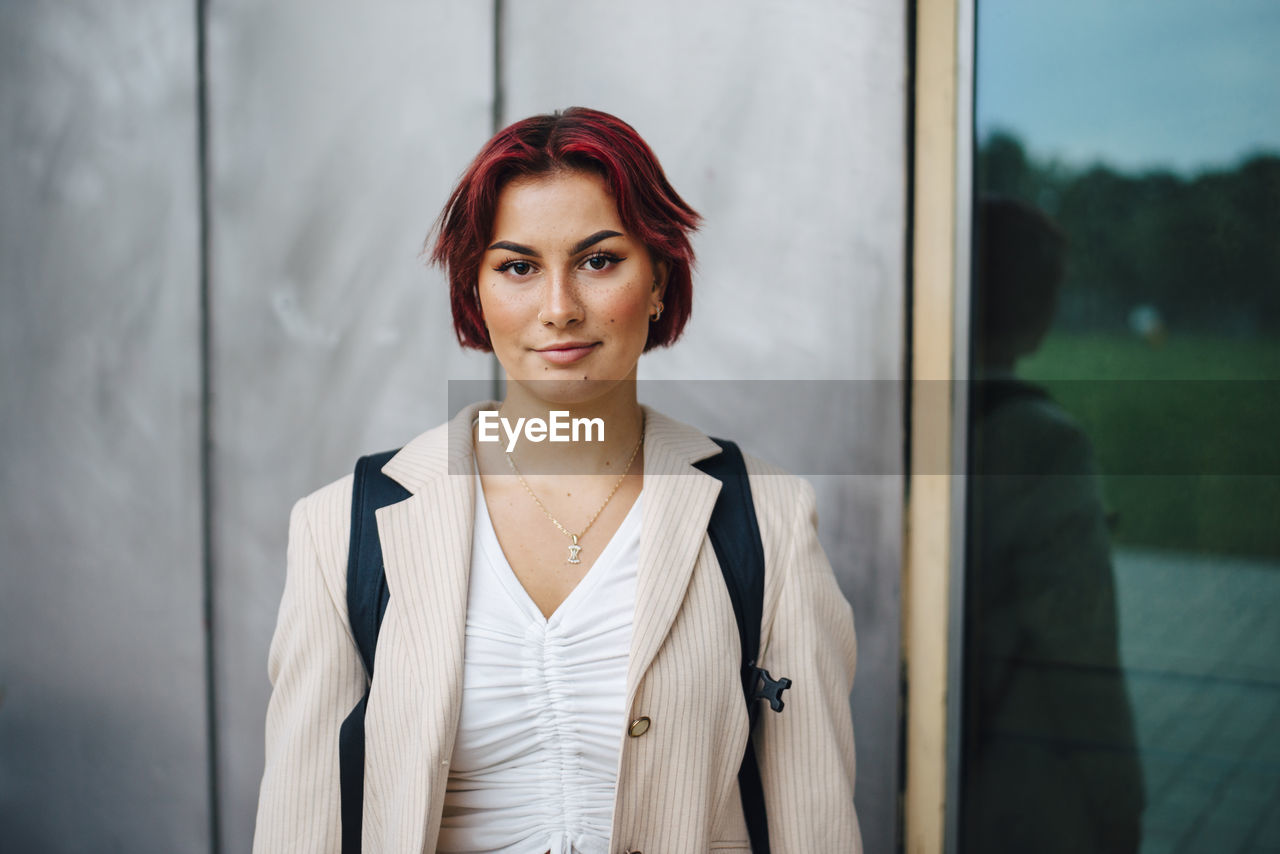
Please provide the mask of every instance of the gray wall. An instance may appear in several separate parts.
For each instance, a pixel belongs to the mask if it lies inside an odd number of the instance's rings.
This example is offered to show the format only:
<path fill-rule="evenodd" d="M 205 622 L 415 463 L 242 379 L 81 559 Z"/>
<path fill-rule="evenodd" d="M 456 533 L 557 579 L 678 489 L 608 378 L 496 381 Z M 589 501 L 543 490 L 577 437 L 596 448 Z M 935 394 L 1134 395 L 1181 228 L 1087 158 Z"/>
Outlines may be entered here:
<path fill-rule="evenodd" d="M 212 253 L 215 629 L 221 816 L 227 851 L 241 850 L 251 836 L 262 767 L 264 713 L 269 690 L 265 656 L 283 584 L 283 551 L 291 501 L 348 472 L 359 454 L 396 447 L 446 416 L 446 379 L 490 376 L 488 357 L 463 355 L 451 335 L 445 279 L 417 259 L 423 238 L 459 171 L 491 133 L 492 10 L 488 4 L 471 2 L 358 4 L 229 0 L 215 5 L 210 23 Z"/>
<path fill-rule="evenodd" d="M 0 9 L 0 458 L 0 831 L 5 851 L 208 851 L 209 818 L 199 445 L 199 239 L 195 33 L 191 5 L 128 0 L 74 0 L 61 3 L 5 3 Z"/>
<path fill-rule="evenodd" d="M 209 410 L 201 412 L 195 8 L 116 0 L 109 4 L 6 4 L 0 13 L 3 113 L 2 351 L 4 596 L 0 601 L 0 826 L 17 829 L 32 850 L 208 851 L 210 795 L 202 591 L 200 420 L 210 429 L 212 651 L 219 827 L 225 852 L 248 849 L 261 764 L 266 652 L 281 589 L 287 514 L 293 499 L 346 472 L 358 453 L 395 446 L 446 416 L 446 380 L 490 376 L 489 358 L 460 352 L 452 339 L 442 278 L 417 260 L 422 239 L 457 175 L 491 131 L 495 88 L 504 94 L 502 121 L 577 103 L 614 111 L 635 125 L 660 155 L 675 185 L 704 216 L 694 320 L 680 345 L 645 357 L 641 375 L 656 379 L 820 379 L 846 394 L 861 381 L 900 379 L 903 319 L 905 11 L 901 3 L 658 2 L 635 8 L 558 0 L 503 3 L 501 79 L 494 81 L 495 5 L 468 1 L 352 4 L 214 0 L 207 17 L 209 188 Z M 891 849 L 896 784 L 900 480 L 893 474 L 817 477 L 823 538 L 858 620 L 861 662 L 853 702 L 859 747 L 858 802 L 869 852 Z M 892 472 L 900 468 L 901 402 L 894 383 L 883 383 L 873 403 L 834 410 L 843 429 L 820 445 L 859 471 Z M 790 457 L 795 422 L 760 420 L 685 381 L 665 389 L 675 413 L 801 472 L 824 470 Z"/>

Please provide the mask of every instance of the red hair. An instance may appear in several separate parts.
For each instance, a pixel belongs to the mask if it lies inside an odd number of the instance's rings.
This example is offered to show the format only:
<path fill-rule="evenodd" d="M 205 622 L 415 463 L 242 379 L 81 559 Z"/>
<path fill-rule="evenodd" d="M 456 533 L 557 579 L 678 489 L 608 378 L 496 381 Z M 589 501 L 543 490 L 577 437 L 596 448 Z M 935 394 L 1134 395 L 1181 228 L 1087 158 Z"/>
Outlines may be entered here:
<path fill-rule="evenodd" d="M 660 320 L 651 323 L 645 349 L 672 344 L 679 337 L 691 313 L 693 252 L 689 237 L 701 218 L 675 191 L 650 148 L 631 126 L 609 113 L 574 106 L 562 112 L 534 116 L 512 124 L 494 136 L 477 155 L 450 196 L 436 224 L 436 241 L 429 260 L 445 269 L 449 282 L 454 328 L 461 345 L 491 352 L 491 343 L 482 318 L 478 294 L 479 267 L 491 233 L 500 191 L 513 179 L 550 174 L 561 170 L 586 171 L 601 176 L 617 205 L 621 223 L 647 247 L 655 262 L 666 262 L 668 275 Z"/>

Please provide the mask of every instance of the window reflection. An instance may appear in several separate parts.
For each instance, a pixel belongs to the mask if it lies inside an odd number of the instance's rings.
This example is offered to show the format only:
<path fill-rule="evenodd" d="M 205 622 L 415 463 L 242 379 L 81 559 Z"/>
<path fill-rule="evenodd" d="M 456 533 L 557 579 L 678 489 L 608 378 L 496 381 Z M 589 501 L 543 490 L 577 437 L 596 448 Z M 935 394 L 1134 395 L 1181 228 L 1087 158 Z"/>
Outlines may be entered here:
<path fill-rule="evenodd" d="M 1014 363 L 1038 350 L 1053 317 L 1064 268 L 1066 241 L 1061 231 L 1034 206 L 1011 199 L 986 198 L 979 203 L 974 327 L 977 334 L 977 382 L 973 385 L 967 573 L 970 741 L 965 776 L 966 796 L 978 806 L 964 826 L 969 850 L 1024 852 L 1137 852 L 1144 795 L 1129 701 L 1119 664 L 1115 586 L 1101 486 L 1090 438 L 1044 387 L 1017 377 Z"/>
<path fill-rule="evenodd" d="M 973 290 L 960 851 L 1252 852 L 1280 848 L 1280 560 L 1280 187 L 1280 16 L 1277 5 L 1250 0 L 1224 6 L 1186 0 L 1050 4 L 984 0 L 978 5 L 976 102 L 978 135 Z"/>

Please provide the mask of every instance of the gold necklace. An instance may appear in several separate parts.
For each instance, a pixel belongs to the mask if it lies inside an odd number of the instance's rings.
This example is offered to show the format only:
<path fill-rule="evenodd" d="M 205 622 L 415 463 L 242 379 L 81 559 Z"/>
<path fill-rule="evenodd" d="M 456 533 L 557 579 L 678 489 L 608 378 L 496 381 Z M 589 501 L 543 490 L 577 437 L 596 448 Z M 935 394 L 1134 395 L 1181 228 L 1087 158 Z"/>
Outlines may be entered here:
<path fill-rule="evenodd" d="M 572 542 L 568 547 L 567 564 L 581 564 L 580 553 L 582 548 L 579 544 L 580 537 L 585 535 L 615 494 L 625 479 L 643 442 L 644 436 L 643 424 L 640 437 L 619 478 L 604 501 L 579 533 L 574 533 L 565 528 L 549 511 L 543 503 L 536 495 L 520 473 L 509 451 L 505 455 L 508 464 L 526 491 L 546 516 L 562 533 L 571 538 Z"/>

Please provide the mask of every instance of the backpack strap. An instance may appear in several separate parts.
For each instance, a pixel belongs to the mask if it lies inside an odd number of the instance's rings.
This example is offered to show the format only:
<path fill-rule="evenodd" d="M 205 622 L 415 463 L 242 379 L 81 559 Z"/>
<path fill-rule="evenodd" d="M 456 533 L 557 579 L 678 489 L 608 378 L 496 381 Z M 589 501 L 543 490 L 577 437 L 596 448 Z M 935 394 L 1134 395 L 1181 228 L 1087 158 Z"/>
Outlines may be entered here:
<path fill-rule="evenodd" d="M 740 638 L 742 687 L 749 717 L 749 733 L 754 731 L 759 699 L 767 699 L 773 711 L 782 711 L 784 704 L 780 694 L 792 684 L 788 678 L 774 679 L 758 664 L 764 591 L 765 569 L 763 546 L 744 460 L 738 446 L 731 441 L 713 438 L 723 452 L 694 464 L 702 471 L 720 480 L 722 485 L 708 525 L 708 534 L 724 577 L 734 610 Z M 738 776 L 741 798 L 753 853 L 766 854 L 770 851 L 763 787 L 750 733 Z"/>
<path fill-rule="evenodd" d="M 356 464 L 353 486 L 351 529 L 347 573 L 347 605 L 351 630 L 371 685 L 373 676 L 376 644 L 389 596 L 375 514 L 377 509 L 403 500 L 411 494 L 380 470 L 398 451 L 389 451 L 360 458 Z M 339 736 L 342 844 L 342 854 L 359 854 L 361 847 L 365 743 L 364 720 L 370 687 L 341 725 Z"/>

